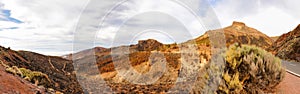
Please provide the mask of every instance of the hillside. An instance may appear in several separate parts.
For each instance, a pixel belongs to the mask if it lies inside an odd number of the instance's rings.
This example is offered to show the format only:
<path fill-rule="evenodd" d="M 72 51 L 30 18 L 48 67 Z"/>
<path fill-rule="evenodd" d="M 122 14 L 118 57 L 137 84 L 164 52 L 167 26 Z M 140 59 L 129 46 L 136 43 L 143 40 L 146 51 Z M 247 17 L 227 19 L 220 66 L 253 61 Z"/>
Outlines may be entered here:
<path fill-rule="evenodd" d="M 25 51 L 14 51 L 8 48 L 0 47 L 0 59 L 5 65 L 10 66 L 10 67 L 15 66 L 19 68 L 24 68 L 29 70 L 34 71 L 40 72 L 44 74 L 51 80 L 44 85 L 47 88 L 52 88 L 55 90 L 65 93 L 80 93 L 83 91 L 82 90 L 78 82 L 77 82 L 72 63 L 71 61 L 58 57 L 51 56 L 47 56 L 31 52 Z"/>
<path fill-rule="evenodd" d="M 235 43 L 245 44 L 250 45 L 254 45 L 262 48 L 265 49 L 269 48 L 272 45 L 273 41 L 271 38 L 259 31 L 253 28 L 249 27 L 244 23 L 240 22 L 233 22 L 231 26 L 226 27 L 222 29 L 220 29 L 224 31 L 224 33 L 226 41 L 226 45 L 227 47 Z M 205 34 L 195 39 L 196 43 L 200 44 L 201 45 L 209 45 L 209 36 L 206 32 Z M 210 32 L 214 32 L 217 30 L 210 30 L 212 31 L 207 31 Z"/>
<path fill-rule="evenodd" d="M 197 46 L 202 49 L 207 49 L 205 50 L 201 50 L 198 55 L 200 60 L 193 61 L 189 60 L 182 62 L 181 59 L 183 54 L 188 54 L 189 52 L 193 53 L 197 50 L 192 50 L 181 52 L 179 50 L 180 47 L 189 48 L 188 45 L 180 44 L 163 44 L 157 41 L 152 39 L 146 40 L 141 40 L 136 44 L 128 46 L 124 46 L 109 48 L 103 51 L 95 53 L 95 58 L 92 57 L 93 54 L 86 54 L 86 56 L 73 62 L 78 66 L 82 66 L 77 70 L 80 70 L 79 74 L 85 75 L 85 78 L 92 78 L 96 77 L 100 71 L 101 75 L 111 88 L 119 93 L 139 93 L 136 91 L 142 91 L 142 93 L 157 93 L 164 92 L 174 86 L 177 78 L 179 74 L 178 72 L 181 66 L 180 63 L 184 63 L 184 62 L 188 63 L 195 62 L 196 66 L 200 67 L 202 65 L 201 70 L 205 70 L 204 66 L 210 58 L 210 48 L 205 46 Z M 151 71 L 151 67 L 154 62 L 162 62 L 159 60 L 157 60 L 150 62 L 153 59 L 160 59 L 157 57 L 163 57 L 160 55 L 164 55 L 167 67 L 166 72 L 162 74 L 162 77 L 157 80 L 153 85 L 147 85 L 129 84 L 129 82 L 117 75 L 117 71 L 115 69 L 114 63 L 119 62 L 126 64 L 127 63 L 133 66 L 133 69 L 142 74 Z M 98 66 L 99 70 L 95 70 L 87 69 L 93 67 L 94 58 Z M 128 88 L 130 86 L 131 88 L 135 88 L 133 91 Z M 138 78 L 141 76 L 134 76 L 134 78 Z M 128 52 L 124 49 L 129 49 L 129 52 Z M 113 55 L 112 56 L 111 52 L 116 54 Z M 92 83 L 87 81 L 86 83 Z M 127 59 L 130 61 L 129 63 Z M 148 88 L 145 90 L 143 89 Z M 128 73 L 123 73 L 126 74 Z"/>
<path fill-rule="evenodd" d="M 211 30 L 199 37 L 182 43 L 164 44 L 153 39 L 141 40 L 136 44 L 107 48 L 97 47 L 92 49 L 88 49 L 77 53 L 63 56 L 64 58 L 52 56 L 47 56 L 32 52 L 24 51 L 13 51 L 8 48 L 0 47 L 0 59 L 5 64 L 11 67 L 15 66 L 19 68 L 23 68 L 41 73 L 50 80 L 45 85 L 46 88 L 52 88 L 55 90 L 65 93 L 81 93 L 84 91 L 81 87 L 87 87 L 84 92 L 95 91 L 92 93 L 100 93 L 104 90 L 98 86 L 108 86 L 117 93 L 163 93 L 176 86 L 176 90 L 170 93 L 178 93 L 190 89 L 193 91 L 188 93 L 204 93 L 210 91 L 215 91 L 219 88 L 215 85 L 213 89 L 211 85 L 216 83 L 217 79 L 209 79 L 220 73 L 216 70 L 221 70 L 213 63 L 217 63 L 215 61 L 211 61 L 212 55 L 212 51 L 208 33 L 211 32 L 219 32 L 220 30 L 224 31 L 227 47 L 237 43 L 234 47 L 237 49 L 248 53 L 239 57 L 238 52 L 232 52 L 237 54 L 236 59 L 246 59 L 243 57 L 253 57 L 253 54 L 258 54 L 262 57 L 266 56 L 275 58 L 260 48 L 266 49 L 270 47 L 273 42 L 272 39 L 257 30 L 247 26 L 243 23 L 239 22 L 234 22 L 231 26 L 216 30 Z M 241 64 L 242 66 L 236 70 L 237 74 L 250 70 L 257 75 L 262 72 L 270 72 L 263 69 L 258 70 L 253 68 L 268 68 L 268 70 L 275 72 L 272 68 L 278 68 L 276 71 L 280 70 L 280 65 L 273 66 L 269 63 L 266 67 L 260 66 L 249 66 L 249 64 Z M 256 92 L 256 90 L 263 92 L 262 88 L 269 89 L 271 87 L 264 87 L 262 83 L 260 88 L 256 88 L 252 91 L 249 91 L 253 83 L 247 83 L 249 88 L 247 89 L 238 89 L 244 92 Z M 273 74 L 281 79 L 268 79 L 277 82 L 271 85 L 276 85 L 282 80 L 281 74 L 283 73 Z M 251 76 L 248 74 L 240 74 L 242 79 L 246 79 L 238 83 L 240 88 L 241 83 L 246 82 L 247 76 Z M 233 92 L 231 87 L 222 86 L 225 92 Z M 236 80 L 236 73 L 231 73 L 227 78 L 235 77 L 229 80 Z M 157 80 L 150 85 L 143 85 L 151 82 L 148 81 L 153 79 Z M 250 81 L 258 81 L 256 76 L 253 76 Z M 264 62 L 258 62 L 259 64 L 263 64 L 269 60 L 262 59 Z M 231 63 L 235 66 L 237 62 L 233 60 Z M 155 74 L 154 76 L 149 76 L 148 72 Z M 252 63 L 252 59 L 248 59 L 247 62 Z M 99 82 L 102 77 L 105 82 Z M 187 83 L 178 85 L 178 81 L 180 83 L 189 82 Z M 127 79 L 141 79 L 132 81 Z M 156 66 L 157 68 L 154 69 L 150 67 Z M 268 75 L 262 75 L 267 78 L 268 78 Z M 249 47 L 244 45 L 254 45 Z M 76 77 L 74 71 L 76 69 Z M 228 68 L 233 67 L 228 65 Z M 219 50 L 214 48 L 213 50 Z M 217 59 L 224 60 L 222 58 Z M 123 77 L 129 77 L 126 79 Z M 232 83 L 226 83 L 230 85 Z M 242 60 L 237 61 L 242 62 Z"/>
<path fill-rule="evenodd" d="M 69 60 L 75 59 L 73 60 L 79 59 L 85 57 L 87 56 L 85 55 L 90 55 L 95 53 L 93 52 L 96 52 L 100 53 L 105 51 L 106 50 L 108 49 L 101 47 L 94 47 L 96 48 L 88 49 L 72 54 L 68 54 L 63 56 L 62 57 Z"/>
<path fill-rule="evenodd" d="M 294 60 L 300 62 L 300 25 L 298 25 L 295 29 L 287 33 L 280 36 L 275 42 L 272 46 L 272 50 L 276 55 L 277 56 L 283 59 L 290 60 Z"/>

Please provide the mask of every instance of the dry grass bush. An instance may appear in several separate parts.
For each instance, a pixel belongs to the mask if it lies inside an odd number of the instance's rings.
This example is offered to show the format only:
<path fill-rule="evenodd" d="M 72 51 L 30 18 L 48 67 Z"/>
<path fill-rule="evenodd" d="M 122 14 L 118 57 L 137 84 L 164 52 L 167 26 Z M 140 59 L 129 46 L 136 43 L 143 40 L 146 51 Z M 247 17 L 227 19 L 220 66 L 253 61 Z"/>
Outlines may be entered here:
<path fill-rule="evenodd" d="M 7 66 L 6 71 L 9 73 L 20 76 L 21 77 L 28 81 L 33 83 L 38 86 L 42 85 L 43 86 L 50 87 L 51 85 L 51 81 L 48 76 L 48 75 L 45 74 L 40 72 L 32 71 L 28 69 L 24 68 L 19 68 L 15 66 L 11 66 L 13 67 L 8 67 Z"/>
<path fill-rule="evenodd" d="M 285 69 L 281 67 L 281 60 L 271 54 L 260 48 L 253 46 L 242 45 L 234 44 L 234 45 L 230 46 L 225 55 L 225 58 L 226 62 L 224 72 L 222 75 L 223 76 L 223 80 L 221 84 L 217 93 L 235 94 L 246 93 L 256 94 L 257 93 L 271 92 L 273 91 L 275 86 L 276 86 L 281 82 L 284 77 L 285 71 Z"/>

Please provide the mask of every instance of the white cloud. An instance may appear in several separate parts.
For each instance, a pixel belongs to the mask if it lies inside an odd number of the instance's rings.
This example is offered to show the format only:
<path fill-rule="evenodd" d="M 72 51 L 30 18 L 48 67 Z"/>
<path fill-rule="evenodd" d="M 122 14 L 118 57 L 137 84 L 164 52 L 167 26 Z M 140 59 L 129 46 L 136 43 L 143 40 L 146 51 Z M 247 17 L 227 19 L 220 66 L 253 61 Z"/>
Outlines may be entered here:
<path fill-rule="evenodd" d="M 44 54 L 59 55 L 63 52 L 67 52 L 72 51 L 72 41 L 75 27 L 77 24 L 77 31 L 84 31 L 82 32 L 76 32 L 76 38 L 80 38 L 79 41 L 84 48 L 90 47 L 90 41 L 94 41 L 95 32 L 98 32 L 99 26 L 103 16 L 120 0 L 101 1 L 99 0 L 90 0 L 89 5 L 86 7 L 87 1 L 75 0 L 46 0 L 40 1 L 36 0 L 30 2 L 22 0 L 4 0 L 0 2 L 3 3 L 5 9 L 11 10 L 11 17 L 21 20 L 24 23 L 16 24 L 6 22 L 1 28 L 9 26 L 19 27 L 16 29 L 11 29 L 0 32 L 0 38 L 8 40 L 6 41 L 1 41 L 0 45 L 9 46 L 14 49 L 21 50 L 27 50 L 39 52 Z M 191 14 L 181 6 L 171 1 L 161 0 L 156 1 L 148 0 L 139 1 L 137 0 L 128 1 L 124 6 L 119 6 L 118 10 L 112 11 L 112 17 L 108 22 L 104 23 L 104 28 L 102 28 L 103 32 L 99 32 L 100 46 L 110 47 L 116 33 L 112 31 L 119 28 L 114 25 L 123 24 L 118 22 L 126 19 L 127 16 L 149 11 L 155 11 L 168 14 L 171 17 L 178 19 L 192 33 L 192 37 L 196 37 L 204 33 L 201 23 L 194 19 L 200 19 L 196 16 Z M 156 26 L 178 36 L 189 33 L 184 32 L 184 28 L 177 26 L 179 24 L 170 23 L 170 21 L 175 19 L 163 18 L 159 19 L 159 18 L 144 17 L 139 19 L 133 19 L 137 21 L 133 21 L 128 24 L 140 25 L 136 27 L 130 27 L 130 29 L 138 29 L 146 28 L 142 25 L 154 25 L 160 23 Z M 200 2 L 181 1 L 185 3 L 191 3 L 188 7 L 198 7 Z M 167 38 L 159 38 L 155 35 L 150 34 L 149 38 L 155 38 L 163 41 Z M 83 8 L 86 10 L 82 14 L 78 24 L 76 23 Z M 179 41 L 187 40 L 188 38 L 180 37 Z M 127 36 L 120 38 L 123 39 L 127 39 Z M 185 33 L 176 33 L 181 31 Z M 147 22 L 143 21 L 146 18 Z M 169 40 L 164 41 L 169 43 Z M 75 49 L 76 51 L 81 49 Z M 88 17 L 81 17 L 86 16 Z"/>
<path fill-rule="evenodd" d="M 71 52 L 72 48 L 73 30 L 80 13 L 84 7 L 86 1 L 78 0 L 42 0 L 44 1 L 38 0 L 31 1 L 17 0 L 1 0 L 0 2 L 4 5 L 3 9 L 11 10 L 11 17 L 19 20 L 24 23 L 15 23 L 7 21 L 2 23 L 1 21 L 0 28 L 13 27 L 19 27 L 16 29 L 6 29 L 0 32 L 0 36 L 1 40 L 0 44 L 7 47 L 11 47 L 12 49 L 21 50 L 28 50 L 50 55 L 60 55 L 64 52 Z"/>
<path fill-rule="evenodd" d="M 0 32 L 0 45 L 8 47 L 9 45 L 12 49 L 23 50 L 28 50 L 51 55 L 59 55 L 66 54 L 72 51 L 73 34 L 75 33 L 75 37 L 80 39 L 78 41 L 83 48 L 94 46 L 90 44 L 95 40 L 98 46 L 110 47 L 120 25 L 127 28 L 122 32 L 131 32 L 131 35 L 147 29 L 160 29 L 166 32 L 173 33 L 172 37 L 187 35 L 188 37 L 188 31 L 191 33 L 192 37 L 196 37 L 204 33 L 208 29 L 215 29 L 219 28 L 214 17 L 216 15 L 207 8 L 208 5 L 202 0 L 185 0 L 180 2 L 186 3 L 190 3 L 189 7 L 197 9 L 195 15 L 192 14 L 177 3 L 166 0 L 130 0 L 123 5 L 117 7 L 114 11 L 109 11 L 112 7 L 122 0 L 92 0 L 88 1 L 76 0 L 34 0 L 29 2 L 25 0 L 0 0 L 0 4 L 3 3 L 0 8 L 11 10 L 11 17 L 21 21 L 24 23 L 17 23 L 0 21 L 0 28 L 19 27 L 15 29 L 6 29 Z M 214 7 L 214 9 L 223 27 L 230 25 L 234 21 L 243 21 L 248 25 L 257 29 L 271 36 L 281 34 L 289 31 L 300 23 L 300 9 L 297 5 L 300 1 L 290 0 L 252 0 L 248 1 L 238 0 L 210 0 Z M 153 33 L 145 33 L 146 38 L 154 38 L 164 42 L 169 43 L 171 40 L 160 34 L 151 32 Z M 102 18 L 107 12 L 111 12 L 109 18 L 106 18 L 103 24 L 102 31 L 98 33 L 100 22 L 104 19 Z M 125 40 L 130 38 L 124 35 L 119 37 L 122 39 L 119 44 L 129 44 Z M 182 41 L 187 40 L 187 38 L 181 37 L 177 40 Z M 124 24 L 125 23 L 121 23 L 128 18 L 132 19 Z M 178 20 L 180 22 L 174 22 L 174 18 Z M 74 32 L 76 26 L 79 26 L 76 28 L 77 32 Z M 156 11 L 151 13 L 146 11 Z M 184 23 L 185 27 L 180 26 Z M 138 39 L 143 39 L 145 38 L 138 37 Z M 77 51 L 83 49 L 74 49 Z M 81 13 L 84 8 L 85 12 Z M 196 20 L 199 19 L 200 23 Z"/>
<path fill-rule="evenodd" d="M 198 21 L 200 17 L 196 14 L 192 14 L 191 12 L 181 5 L 180 6 L 181 2 L 177 2 L 165 0 L 155 0 L 157 1 L 149 0 L 134 0 L 131 2 L 126 2 L 120 7 L 115 7 L 115 11 L 111 11 L 111 14 L 106 18 L 106 22 L 103 29 L 101 33 L 98 34 L 98 40 L 100 40 L 99 44 L 105 44 L 100 42 L 102 41 L 107 42 L 108 47 L 112 45 L 109 44 L 112 43 L 114 39 L 120 39 L 117 44 L 121 45 L 128 44 L 132 37 L 144 30 L 151 29 L 157 29 L 161 31 L 170 34 L 168 35 L 177 38 L 175 42 L 182 42 L 192 38 L 197 37 L 202 34 L 206 31 L 202 26 L 202 22 Z M 158 39 L 165 43 L 170 43 L 170 40 L 163 38 L 158 38 L 157 31 L 155 35 L 148 34 L 147 38 L 151 38 Z M 192 6 L 199 6 L 199 0 L 198 2 L 194 2 Z M 117 35 L 124 34 L 120 36 L 114 37 L 117 32 Z M 110 39 L 112 41 L 106 41 Z M 136 40 L 134 43 L 138 42 Z M 116 44 L 112 46 L 117 46 Z"/>
<path fill-rule="evenodd" d="M 218 16 L 223 27 L 231 25 L 232 21 L 240 21 L 244 22 L 249 26 L 257 29 L 266 34 L 270 36 L 279 36 L 284 33 L 286 33 L 290 31 L 295 28 L 299 23 L 300 25 L 300 13 L 297 11 L 300 11 L 300 7 L 296 4 L 300 3 L 299 1 L 291 0 L 251 0 L 247 1 L 237 0 L 222 0 L 218 2 L 217 2 L 216 6 L 214 6 L 217 16 Z"/>

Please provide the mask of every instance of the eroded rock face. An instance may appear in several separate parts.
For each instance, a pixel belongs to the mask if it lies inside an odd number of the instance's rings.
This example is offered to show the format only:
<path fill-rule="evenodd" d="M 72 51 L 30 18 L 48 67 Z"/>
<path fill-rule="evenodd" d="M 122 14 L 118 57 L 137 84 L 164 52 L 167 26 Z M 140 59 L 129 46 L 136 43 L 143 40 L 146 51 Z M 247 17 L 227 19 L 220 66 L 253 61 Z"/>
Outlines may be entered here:
<path fill-rule="evenodd" d="M 275 42 L 272 47 L 272 51 L 274 51 L 275 55 L 283 59 L 290 60 L 294 60 L 300 62 L 300 25 L 298 25 L 294 30 L 288 33 L 284 34 L 278 38 Z"/>
<path fill-rule="evenodd" d="M 139 41 L 137 45 L 137 49 L 140 51 L 152 51 L 157 49 L 162 46 L 163 46 L 163 44 L 157 41 L 152 39 L 147 39 L 149 40 L 143 40 Z"/>

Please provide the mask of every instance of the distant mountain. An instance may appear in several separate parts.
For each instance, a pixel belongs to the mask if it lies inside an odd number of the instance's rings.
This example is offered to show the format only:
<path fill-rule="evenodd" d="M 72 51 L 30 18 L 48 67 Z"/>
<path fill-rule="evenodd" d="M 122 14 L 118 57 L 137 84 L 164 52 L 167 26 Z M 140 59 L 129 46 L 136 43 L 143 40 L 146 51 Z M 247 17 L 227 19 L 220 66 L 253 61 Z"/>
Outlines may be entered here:
<path fill-rule="evenodd" d="M 217 29 L 219 30 L 223 30 L 224 32 L 225 37 L 226 41 L 226 45 L 227 47 L 235 43 L 245 44 L 250 45 L 254 45 L 262 48 L 265 49 L 269 48 L 272 45 L 273 41 L 271 38 L 259 31 L 253 28 L 246 26 L 246 24 L 241 22 L 232 22 L 234 23 L 230 26 L 226 27 L 222 29 Z M 197 44 L 204 45 L 209 45 L 209 36 L 206 32 L 205 34 L 195 39 Z M 210 30 L 212 31 L 207 31 L 210 32 L 214 32 L 217 30 Z"/>
<path fill-rule="evenodd" d="M 0 46 L 0 59 L 5 65 L 10 66 L 10 67 L 15 66 L 19 68 L 24 68 L 29 70 L 34 71 L 40 72 L 47 75 L 48 78 L 49 76 L 50 81 L 46 88 L 51 88 L 58 91 L 69 94 L 72 93 L 82 93 L 83 91 L 80 86 L 76 79 L 73 66 L 72 61 L 64 59 L 60 57 L 51 56 L 47 56 L 32 52 L 26 51 L 15 51 L 8 48 L 5 48 Z M 4 86 L 2 85 L 0 85 L 0 86 Z M 15 86 L 18 87 L 20 86 Z"/>
<path fill-rule="evenodd" d="M 73 60 L 79 59 L 85 57 L 87 56 L 85 55 L 90 55 L 94 54 L 94 52 L 100 53 L 108 49 L 101 47 L 96 47 L 94 48 L 85 50 L 72 54 L 70 54 L 62 56 L 64 58 L 70 60 L 75 59 Z"/>
<path fill-rule="evenodd" d="M 275 42 L 272 46 L 272 50 L 276 55 L 277 56 L 283 59 L 290 60 L 294 60 L 300 62 L 300 23 L 294 30 L 280 36 Z"/>

